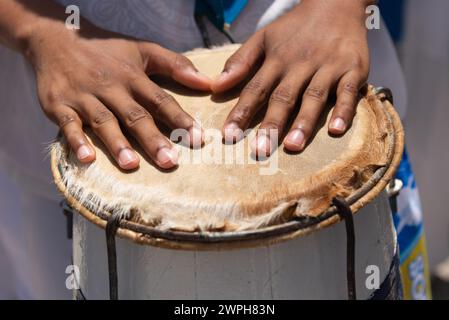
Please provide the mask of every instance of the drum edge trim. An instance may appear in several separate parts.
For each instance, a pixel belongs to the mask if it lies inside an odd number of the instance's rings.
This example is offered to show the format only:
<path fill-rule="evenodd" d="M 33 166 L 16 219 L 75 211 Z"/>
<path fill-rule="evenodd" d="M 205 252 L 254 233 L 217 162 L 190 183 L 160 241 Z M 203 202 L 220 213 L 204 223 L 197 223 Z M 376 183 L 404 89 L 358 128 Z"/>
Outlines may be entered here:
<path fill-rule="evenodd" d="M 317 217 L 304 217 L 283 224 L 265 227 L 261 229 L 235 232 L 211 232 L 191 233 L 179 231 L 162 231 L 155 228 L 138 224 L 130 221 L 122 220 L 117 231 L 118 236 L 140 244 L 179 250 L 224 250 L 254 247 L 279 243 L 309 234 L 315 230 L 328 227 L 341 221 L 334 205 Z M 382 102 L 378 99 L 369 99 L 369 94 L 368 99 L 370 103 L 376 102 L 382 104 L 382 109 L 392 126 L 391 140 L 389 145 L 388 156 L 389 161 L 385 167 L 379 168 L 365 184 L 355 192 L 345 199 L 355 213 L 366 205 L 382 191 L 393 177 L 401 159 L 404 146 L 404 133 L 399 117 L 388 99 Z M 80 203 L 75 197 L 68 193 L 67 189 L 62 180 L 62 167 L 57 163 L 56 150 L 52 148 L 51 155 L 51 168 L 53 172 L 55 182 L 60 192 L 64 194 L 68 204 L 91 222 L 104 229 L 111 214 L 105 212 L 93 213 Z M 374 96 L 381 91 L 376 91 Z"/>

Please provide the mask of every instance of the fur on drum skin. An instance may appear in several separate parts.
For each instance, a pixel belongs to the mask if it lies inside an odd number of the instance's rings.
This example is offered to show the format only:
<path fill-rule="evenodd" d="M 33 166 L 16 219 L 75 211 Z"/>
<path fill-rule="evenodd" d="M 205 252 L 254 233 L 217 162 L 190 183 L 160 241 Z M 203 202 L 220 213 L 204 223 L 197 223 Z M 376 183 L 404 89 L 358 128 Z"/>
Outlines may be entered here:
<path fill-rule="evenodd" d="M 385 137 L 392 132 L 384 119 L 377 119 L 381 125 L 375 133 L 378 143 L 369 143 L 378 147 L 361 153 L 350 161 L 337 165 L 326 173 L 302 180 L 301 186 L 294 184 L 264 195 L 265 200 L 251 206 L 238 202 L 230 203 L 222 202 L 210 203 L 184 197 L 180 199 L 167 198 L 163 191 L 153 188 L 149 189 L 144 185 L 134 185 L 124 184 L 106 171 L 96 162 L 89 165 L 81 165 L 68 150 L 63 140 L 52 144 L 52 155 L 56 157 L 59 165 L 62 169 L 62 180 L 66 187 L 65 192 L 71 195 L 83 206 L 93 212 L 119 212 L 124 218 L 163 230 L 174 230 L 191 232 L 200 231 L 238 231 L 256 229 L 285 222 L 300 216 L 316 216 L 328 208 L 334 196 L 346 197 L 367 181 L 376 169 L 386 164 L 386 160 L 382 156 L 385 150 Z M 382 112 L 375 112 L 378 100 L 368 96 L 363 102 L 374 110 L 375 117 L 381 117 Z M 373 157 L 373 150 L 378 153 L 378 157 Z"/>

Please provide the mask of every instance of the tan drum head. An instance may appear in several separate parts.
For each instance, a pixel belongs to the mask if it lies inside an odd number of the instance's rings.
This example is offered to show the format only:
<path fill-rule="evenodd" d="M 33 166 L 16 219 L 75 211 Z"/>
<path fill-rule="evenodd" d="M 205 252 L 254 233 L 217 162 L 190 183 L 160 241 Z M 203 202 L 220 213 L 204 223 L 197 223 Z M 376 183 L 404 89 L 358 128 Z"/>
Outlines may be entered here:
<path fill-rule="evenodd" d="M 93 134 L 88 133 L 96 148 L 97 158 L 93 164 L 81 166 L 62 138 L 52 147 L 52 170 L 58 187 L 70 205 L 91 221 L 103 227 L 110 212 L 120 212 L 125 219 L 121 224 L 118 234 L 147 244 L 183 249 L 258 245 L 289 239 L 334 223 L 339 220 L 330 204 L 335 196 L 346 198 L 355 212 L 378 195 L 392 177 L 401 158 L 403 147 L 403 132 L 398 116 L 389 101 L 381 102 L 372 86 L 359 104 L 352 128 L 342 137 L 329 136 L 327 129 L 328 113 L 324 115 L 319 129 L 305 151 L 299 154 L 290 154 L 280 146 L 270 158 L 264 161 L 256 161 L 249 156 L 249 142 L 255 130 L 235 145 L 225 145 L 213 133 L 221 130 L 225 118 L 237 101 L 238 91 L 222 96 L 195 93 L 179 86 L 161 83 L 169 93 L 175 97 L 182 107 L 199 121 L 206 130 L 206 144 L 202 149 L 192 150 L 179 144 L 177 147 L 181 155 L 181 163 L 177 169 L 169 172 L 158 170 L 140 151 L 141 163 L 139 170 L 128 173 L 122 171 L 110 160 L 104 147 Z M 212 77 L 218 75 L 227 59 L 235 50 L 237 46 L 228 46 L 219 49 L 194 51 L 186 54 L 202 72 Z M 257 120 L 251 128 L 257 128 Z"/>

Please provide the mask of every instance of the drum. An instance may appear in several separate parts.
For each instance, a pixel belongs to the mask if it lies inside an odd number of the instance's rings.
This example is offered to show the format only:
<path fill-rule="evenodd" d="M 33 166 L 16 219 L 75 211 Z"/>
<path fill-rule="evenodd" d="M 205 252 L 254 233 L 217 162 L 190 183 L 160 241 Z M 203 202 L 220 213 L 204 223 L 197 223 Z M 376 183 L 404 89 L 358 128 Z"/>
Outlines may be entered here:
<path fill-rule="evenodd" d="M 329 136 L 327 129 L 330 108 L 322 117 L 321 125 L 307 149 L 299 154 L 288 153 L 280 145 L 268 159 L 253 159 L 248 148 L 258 124 L 256 119 L 241 141 L 231 145 L 222 143 L 221 128 L 227 115 L 238 99 L 239 90 L 218 96 L 194 92 L 163 80 L 159 83 L 205 128 L 205 146 L 192 150 L 181 143 L 175 144 L 180 154 L 180 165 L 173 171 L 159 171 L 140 150 L 141 166 L 133 172 L 123 172 L 109 159 L 106 149 L 93 134 L 88 133 L 96 149 L 97 157 L 94 163 L 87 165 L 80 164 L 62 137 L 52 146 L 51 163 L 56 184 L 73 212 L 73 261 L 77 271 L 77 293 L 88 299 L 120 298 L 125 299 L 343 299 L 350 298 L 366 299 L 381 291 L 388 297 L 393 282 L 399 287 L 396 271 L 396 239 L 386 189 L 400 161 L 403 149 L 403 130 L 398 116 L 384 91 L 379 92 L 370 86 L 359 103 L 356 116 L 348 133 L 341 137 Z M 237 49 L 235 45 L 210 50 L 197 50 L 186 54 L 203 73 L 212 77 L 219 73 L 227 58 Z"/>

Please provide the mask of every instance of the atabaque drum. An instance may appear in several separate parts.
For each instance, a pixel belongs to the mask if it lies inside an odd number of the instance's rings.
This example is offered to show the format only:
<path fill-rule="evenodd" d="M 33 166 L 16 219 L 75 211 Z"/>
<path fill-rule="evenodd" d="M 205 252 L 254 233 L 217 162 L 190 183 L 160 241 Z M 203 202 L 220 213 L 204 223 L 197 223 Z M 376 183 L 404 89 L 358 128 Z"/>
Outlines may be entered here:
<path fill-rule="evenodd" d="M 175 145 L 180 155 L 179 167 L 169 171 L 158 170 L 140 150 L 140 167 L 132 172 L 123 172 L 111 160 L 105 147 L 93 134 L 88 132 L 97 153 L 96 161 L 87 165 L 79 163 L 62 136 L 52 147 L 51 161 L 55 182 L 73 212 L 73 263 L 78 271 L 76 281 L 77 296 L 90 299 L 334 299 L 382 297 L 391 299 L 399 289 L 400 281 L 396 271 L 396 239 L 386 190 L 400 161 L 403 150 L 403 132 L 401 124 L 385 90 L 377 90 L 369 86 L 361 99 L 351 128 L 343 137 L 329 136 L 327 125 L 331 108 L 324 114 L 320 125 L 308 147 L 300 154 L 287 153 L 281 144 L 267 159 L 253 159 L 249 146 L 259 122 L 255 120 L 242 139 L 234 144 L 223 143 L 221 133 L 224 120 L 237 101 L 239 90 L 218 96 L 191 91 L 163 80 L 159 83 L 205 128 L 205 145 L 201 148 L 192 149 L 180 142 Z M 212 77 L 218 75 L 226 60 L 238 47 L 234 45 L 210 50 L 199 50 L 186 53 L 201 72 Z"/>

